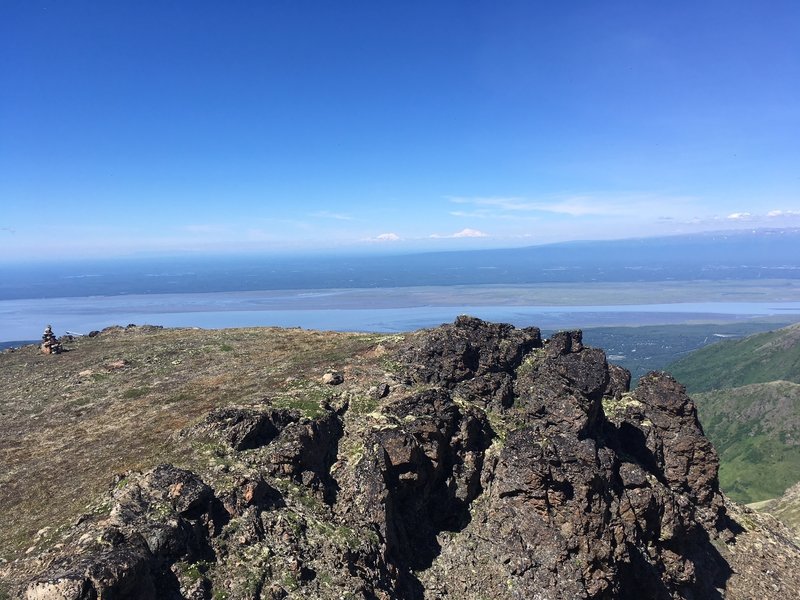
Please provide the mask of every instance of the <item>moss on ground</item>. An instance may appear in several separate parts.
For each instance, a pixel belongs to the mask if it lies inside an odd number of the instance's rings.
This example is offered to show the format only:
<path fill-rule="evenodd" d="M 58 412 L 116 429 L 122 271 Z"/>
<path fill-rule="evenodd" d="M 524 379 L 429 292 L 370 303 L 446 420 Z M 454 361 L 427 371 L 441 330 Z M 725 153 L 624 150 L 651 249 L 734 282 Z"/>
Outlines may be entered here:
<path fill-rule="evenodd" d="M 164 462 L 205 470 L 211 461 L 224 462 L 224 457 L 197 452 L 190 441 L 175 434 L 201 420 L 212 409 L 232 405 L 260 404 L 267 397 L 312 417 L 321 413 L 320 403 L 355 380 L 333 389 L 320 383 L 322 364 L 359 373 L 372 385 L 383 375 L 375 345 L 391 346 L 400 337 L 267 328 L 213 330 L 136 327 L 111 329 L 93 338 L 79 338 L 67 344 L 64 354 L 44 356 L 35 345 L 0 354 L 0 415 L 2 419 L 0 442 L 0 514 L 15 515 L 5 523 L 0 542 L 0 557 L 9 561 L 22 554 L 37 531 L 48 525 L 56 527 L 73 521 L 86 511 L 87 498 L 97 497 L 111 486 L 115 474 L 147 469 Z"/>

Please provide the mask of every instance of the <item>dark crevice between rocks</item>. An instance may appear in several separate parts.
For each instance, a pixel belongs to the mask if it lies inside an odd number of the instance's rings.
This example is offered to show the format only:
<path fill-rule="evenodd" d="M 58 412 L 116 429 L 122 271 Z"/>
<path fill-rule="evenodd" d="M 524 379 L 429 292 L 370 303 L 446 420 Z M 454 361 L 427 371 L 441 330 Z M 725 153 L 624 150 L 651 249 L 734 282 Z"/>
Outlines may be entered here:
<path fill-rule="evenodd" d="M 669 485 L 661 468 L 660 468 L 656 457 L 647 446 L 647 440 L 643 431 L 629 422 L 622 422 L 618 427 L 613 423 L 607 421 L 605 425 L 612 430 L 611 435 L 604 436 L 604 441 L 614 440 L 610 447 L 621 457 L 626 458 L 642 467 L 664 485 Z"/>
<path fill-rule="evenodd" d="M 462 413 L 444 390 L 428 390 L 387 409 L 419 417 L 401 431 L 389 429 L 376 434 L 386 456 L 388 467 L 382 476 L 389 495 L 386 506 L 388 515 L 387 544 L 398 563 L 413 571 L 427 569 L 442 550 L 437 537 L 443 531 L 459 532 L 470 523 L 470 505 L 481 493 L 480 479 L 485 451 L 491 443 L 493 433 L 481 412 Z M 434 423 L 420 414 L 431 407 L 437 407 L 432 413 L 440 420 Z"/>
<path fill-rule="evenodd" d="M 628 542 L 626 546 L 629 562 L 624 563 L 620 566 L 617 574 L 619 591 L 615 596 L 620 600 L 638 600 L 645 598 L 651 600 L 670 600 L 673 596 L 662 580 L 662 575 L 656 567 L 648 561 L 641 548 L 634 544 Z"/>
<path fill-rule="evenodd" d="M 344 434 L 344 429 L 341 417 L 334 411 L 326 409 L 322 416 L 313 419 L 302 419 L 286 426 L 270 446 L 265 468 L 269 474 L 276 476 L 287 476 L 320 495 L 323 501 L 330 506 L 335 505 L 340 485 L 332 475 L 331 470 L 337 459 L 339 444 Z"/>
<path fill-rule="evenodd" d="M 286 409 L 277 409 L 273 408 L 263 409 L 225 408 L 212 411 L 197 429 L 220 435 L 233 450 L 238 451 L 258 448 L 266 445 L 273 441 L 285 427 L 300 420 L 299 412 Z"/>

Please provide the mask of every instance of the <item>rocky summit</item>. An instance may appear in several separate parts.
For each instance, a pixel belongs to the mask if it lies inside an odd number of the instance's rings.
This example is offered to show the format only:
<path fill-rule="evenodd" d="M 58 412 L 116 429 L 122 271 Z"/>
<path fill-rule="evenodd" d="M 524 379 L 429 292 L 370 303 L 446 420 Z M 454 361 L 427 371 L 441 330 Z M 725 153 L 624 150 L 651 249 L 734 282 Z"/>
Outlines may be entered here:
<path fill-rule="evenodd" d="M 265 390 L 259 400 L 230 398 L 174 432 L 168 442 L 208 458 L 118 474 L 93 508 L 34 551 L 5 565 L 9 596 L 33 599 L 260 599 L 309 598 L 416 599 L 787 598 L 800 594 L 798 539 L 777 521 L 728 501 L 718 489 L 718 454 L 704 435 L 694 405 L 682 385 L 664 373 L 648 373 L 631 392 L 628 372 L 607 362 L 603 351 L 584 346 L 580 331 L 562 332 L 543 340 L 538 330 L 460 317 L 452 324 L 391 338 L 364 337 L 355 363 L 341 353 L 318 367 L 317 388 L 293 376 L 280 385 L 301 390 L 290 403 Z M 104 338 L 102 334 L 48 360 L 71 361 Z"/>

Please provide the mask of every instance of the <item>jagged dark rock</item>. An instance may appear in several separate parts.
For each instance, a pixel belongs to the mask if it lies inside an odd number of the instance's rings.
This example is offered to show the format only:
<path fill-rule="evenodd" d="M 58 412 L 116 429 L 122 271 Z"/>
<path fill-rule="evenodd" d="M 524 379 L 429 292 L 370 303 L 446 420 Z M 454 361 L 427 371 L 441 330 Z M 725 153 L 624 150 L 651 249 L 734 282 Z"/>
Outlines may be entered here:
<path fill-rule="evenodd" d="M 222 475 L 214 487 L 194 473 L 168 465 L 129 475 L 114 486 L 108 516 L 79 522 L 43 572 L 19 591 L 25 598 L 212 598 L 251 598 L 478 599 L 742 598 L 739 589 L 728 590 L 740 527 L 718 489 L 718 455 L 703 434 L 694 405 L 681 385 L 664 373 L 649 373 L 631 393 L 629 373 L 608 364 L 602 351 L 584 346 L 580 331 L 559 333 L 544 341 L 535 327 L 521 330 L 460 316 L 454 324 L 411 334 L 388 356 L 394 378 L 357 385 L 349 375 L 337 389 L 338 397 L 311 414 L 270 405 L 216 410 L 185 435 L 218 441 Z M 779 591 L 797 590 L 787 558 Z M 800 550 L 789 538 L 775 543 L 786 556 L 800 558 Z M 747 590 L 762 584 L 753 574 Z"/>
<path fill-rule="evenodd" d="M 214 435 L 221 436 L 232 449 L 239 451 L 266 445 L 274 439 L 288 425 L 299 420 L 300 416 L 297 412 L 284 409 L 264 409 L 260 410 L 229 408 L 213 411 L 197 429 Z"/>
<path fill-rule="evenodd" d="M 509 405 L 513 397 L 512 383 L 515 370 L 529 351 L 542 345 L 540 330 L 534 327 L 519 330 L 508 324 L 490 324 L 470 316 L 459 316 L 453 325 L 445 325 L 431 331 L 423 338 L 415 338 L 400 351 L 400 359 L 404 366 L 406 378 L 415 383 L 437 384 L 457 391 L 471 400 L 500 409 Z"/>
<path fill-rule="evenodd" d="M 330 470 L 336 459 L 338 441 L 343 432 L 339 417 L 335 412 L 328 410 L 319 417 L 312 420 L 306 419 L 288 424 L 281 432 L 269 448 L 264 467 L 269 474 L 275 476 L 289 476 L 294 480 L 316 491 L 320 491 L 327 501 L 331 502 L 335 492 L 336 483 L 330 475 Z"/>
<path fill-rule="evenodd" d="M 360 440 L 366 453 L 352 479 L 340 481 L 342 513 L 349 522 L 365 523 L 378 530 L 386 545 L 386 560 L 415 569 L 428 567 L 440 549 L 436 536 L 441 530 L 459 530 L 469 519 L 468 506 L 480 492 L 480 475 L 484 453 L 491 440 L 491 428 L 484 414 L 469 407 L 459 407 L 445 389 L 431 389 L 403 397 L 387 405 L 384 410 L 389 425 L 368 431 Z"/>
<path fill-rule="evenodd" d="M 215 553 L 208 541 L 219 532 L 225 520 L 221 505 L 210 488 L 194 473 L 168 465 L 161 465 L 144 474 L 132 474 L 118 482 L 111 493 L 113 503 L 108 518 L 97 522 L 79 524 L 72 556 L 66 555 L 52 565 L 48 573 L 30 584 L 25 593 L 25 598 L 66 598 L 78 600 L 108 598 L 180 598 L 179 585 L 169 566 L 180 560 L 192 562 L 215 559 Z"/>

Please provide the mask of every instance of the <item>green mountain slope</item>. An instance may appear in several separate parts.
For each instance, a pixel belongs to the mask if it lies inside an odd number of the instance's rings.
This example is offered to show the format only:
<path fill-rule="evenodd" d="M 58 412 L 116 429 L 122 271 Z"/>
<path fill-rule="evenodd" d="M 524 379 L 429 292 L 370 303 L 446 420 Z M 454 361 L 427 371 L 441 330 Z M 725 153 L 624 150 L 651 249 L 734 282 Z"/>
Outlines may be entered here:
<path fill-rule="evenodd" d="M 669 366 L 667 370 L 686 386 L 690 393 L 704 392 L 710 390 L 737 387 L 749 384 L 782 380 L 800 383 L 800 323 L 777 330 L 754 335 L 740 340 L 720 342 L 694 352 Z"/>
<path fill-rule="evenodd" d="M 780 498 L 767 501 L 752 507 L 773 515 L 794 530 L 794 532 L 800 536 L 800 483 L 797 483 L 787 490 Z"/>
<path fill-rule="evenodd" d="M 701 393 L 693 395 L 705 432 L 714 443 L 720 455 L 721 463 L 719 476 L 722 489 L 738 501 L 748 503 L 777 497 L 800 478 L 800 384 L 784 381 L 775 381 Z"/>
<path fill-rule="evenodd" d="M 700 419 L 708 436 L 717 448 L 721 458 L 720 481 L 722 489 L 738 501 L 749 503 L 778 497 L 790 486 L 800 479 L 800 325 L 797 324 L 738 340 L 725 341 L 697 350 L 666 368 L 687 387 L 696 402 Z"/>

